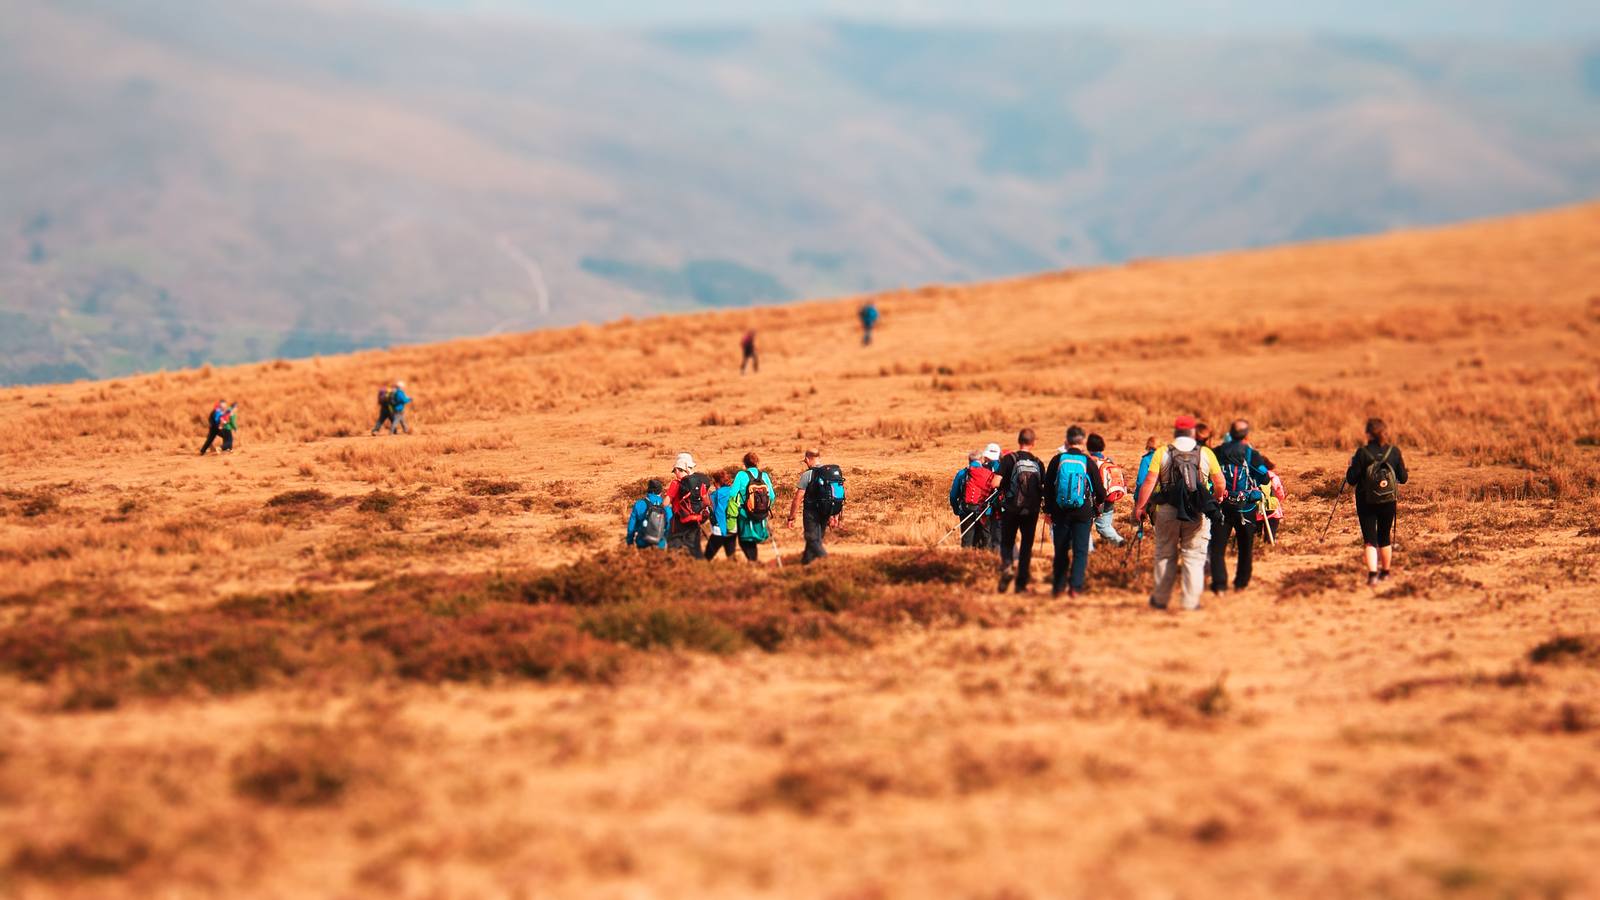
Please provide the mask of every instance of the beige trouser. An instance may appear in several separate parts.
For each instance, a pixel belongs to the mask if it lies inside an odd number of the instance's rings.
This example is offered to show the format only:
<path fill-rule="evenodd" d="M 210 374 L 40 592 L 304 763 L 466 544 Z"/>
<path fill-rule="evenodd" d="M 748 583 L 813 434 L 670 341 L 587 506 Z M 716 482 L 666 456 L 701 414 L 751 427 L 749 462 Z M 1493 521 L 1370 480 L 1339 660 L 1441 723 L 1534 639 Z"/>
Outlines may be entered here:
<path fill-rule="evenodd" d="M 1186 610 L 1199 608 L 1205 584 L 1205 569 L 1210 533 L 1210 521 L 1203 517 L 1197 522 L 1180 522 L 1172 505 L 1161 504 L 1154 507 L 1153 515 L 1155 530 L 1154 586 L 1150 599 L 1151 605 L 1164 608 L 1168 605 L 1175 581 L 1181 580 L 1181 603 Z"/>

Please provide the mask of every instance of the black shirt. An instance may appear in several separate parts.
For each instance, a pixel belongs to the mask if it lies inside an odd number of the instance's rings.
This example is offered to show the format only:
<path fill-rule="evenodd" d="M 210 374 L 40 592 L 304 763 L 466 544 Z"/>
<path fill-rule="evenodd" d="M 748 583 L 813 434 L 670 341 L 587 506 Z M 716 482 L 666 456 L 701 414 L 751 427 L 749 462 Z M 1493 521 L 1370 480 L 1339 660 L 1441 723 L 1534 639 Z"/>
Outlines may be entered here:
<path fill-rule="evenodd" d="M 1050 461 L 1044 480 L 1044 507 L 1054 522 L 1084 522 L 1093 520 L 1106 501 L 1106 492 L 1098 464 L 1086 451 L 1069 447 L 1064 453 L 1083 456 L 1088 460 L 1087 469 L 1093 497 L 1091 502 L 1078 509 L 1060 510 L 1055 505 L 1056 489 L 1062 454 L 1058 454 Z"/>
<path fill-rule="evenodd" d="M 1408 473 L 1400 449 L 1392 444 L 1387 446 L 1374 443 L 1369 443 L 1353 453 L 1346 477 L 1346 483 L 1358 487 L 1365 477 L 1367 468 L 1374 460 L 1383 459 L 1385 452 L 1389 450 L 1388 462 L 1394 472 L 1397 483 L 1404 484 L 1408 481 Z M 1359 503 L 1360 496 L 1358 492 L 1357 498 Z"/>

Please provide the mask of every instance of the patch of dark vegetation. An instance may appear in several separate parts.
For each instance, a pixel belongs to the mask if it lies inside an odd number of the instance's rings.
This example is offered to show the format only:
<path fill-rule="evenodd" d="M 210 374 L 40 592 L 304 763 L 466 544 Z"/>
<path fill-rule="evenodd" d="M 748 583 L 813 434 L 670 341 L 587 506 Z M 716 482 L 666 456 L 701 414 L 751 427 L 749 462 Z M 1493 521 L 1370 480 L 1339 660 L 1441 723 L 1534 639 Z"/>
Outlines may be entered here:
<path fill-rule="evenodd" d="M 1226 673 L 1199 689 L 1184 689 L 1174 685 L 1153 683 L 1142 692 L 1132 696 L 1131 700 L 1141 717 L 1157 720 L 1175 728 L 1207 728 L 1229 716 L 1234 710 L 1234 703 L 1226 687 Z"/>
<path fill-rule="evenodd" d="M 522 490 L 522 484 L 512 481 L 481 479 L 471 479 L 463 484 L 463 488 L 469 495 L 482 497 L 489 496 L 502 496 L 516 493 Z"/>
<path fill-rule="evenodd" d="M 259 742 L 232 761 L 232 784 L 237 794 L 265 804 L 295 807 L 329 806 L 341 798 L 358 773 L 358 767 L 347 741 L 337 732 L 317 726 L 298 726 Z"/>
<path fill-rule="evenodd" d="M 552 539 L 558 543 L 573 545 L 591 545 L 599 543 L 604 537 L 603 532 L 595 526 L 584 523 L 571 523 L 560 527 L 552 534 Z"/>
<path fill-rule="evenodd" d="M 1313 596 L 1343 587 L 1355 587 L 1355 576 L 1350 566 L 1342 563 L 1329 563 L 1296 570 L 1285 575 L 1278 588 L 1278 599 L 1283 600 Z"/>
<path fill-rule="evenodd" d="M 1579 635 L 1557 635 L 1540 643 L 1529 650 L 1527 656 L 1530 663 L 1537 665 L 1557 665 L 1573 663 L 1600 667 L 1600 636 L 1585 634 Z"/>
<path fill-rule="evenodd" d="M 333 498 L 325 492 L 318 489 L 297 489 L 278 494 L 268 500 L 266 504 L 269 508 L 280 509 L 290 507 L 322 507 L 329 503 Z"/>
<path fill-rule="evenodd" d="M 52 704 L 61 709 L 108 709 L 130 698 L 237 694 L 284 683 L 328 683 L 389 677 L 433 683 L 508 678 L 608 681 L 617 676 L 629 653 L 660 649 L 723 654 L 753 647 L 770 652 L 803 643 L 822 647 L 867 644 L 892 626 L 999 622 L 999 614 L 967 588 L 988 572 L 976 554 L 898 551 L 871 558 L 830 559 L 808 568 L 768 569 L 729 564 L 712 566 L 679 554 L 623 552 L 605 554 L 549 571 L 527 574 L 434 575 L 382 581 L 365 591 L 268 593 L 236 596 L 208 608 L 174 611 L 124 604 L 65 608 L 52 604 L 13 603 L 16 618 L 0 627 L 0 672 L 52 687 Z M 446 535 L 457 549 L 498 535 L 467 531 Z"/>
<path fill-rule="evenodd" d="M 396 510 L 403 504 L 405 498 L 397 494 L 381 490 L 376 490 L 359 500 L 357 506 L 358 510 L 365 513 L 386 514 Z"/>
<path fill-rule="evenodd" d="M 1417 677 L 1394 682 L 1376 691 L 1373 697 L 1385 703 L 1409 698 L 1423 691 L 1447 688 L 1459 688 L 1474 689 L 1486 687 L 1505 689 L 1521 688 L 1540 683 L 1540 679 L 1535 675 L 1516 667 L 1499 673 L 1476 672 L 1451 675 Z"/>
<path fill-rule="evenodd" d="M 57 511 L 59 507 L 59 500 L 54 494 L 47 492 L 40 492 L 29 496 L 22 500 L 18 508 L 21 515 L 26 518 L 36 518 Z"/>

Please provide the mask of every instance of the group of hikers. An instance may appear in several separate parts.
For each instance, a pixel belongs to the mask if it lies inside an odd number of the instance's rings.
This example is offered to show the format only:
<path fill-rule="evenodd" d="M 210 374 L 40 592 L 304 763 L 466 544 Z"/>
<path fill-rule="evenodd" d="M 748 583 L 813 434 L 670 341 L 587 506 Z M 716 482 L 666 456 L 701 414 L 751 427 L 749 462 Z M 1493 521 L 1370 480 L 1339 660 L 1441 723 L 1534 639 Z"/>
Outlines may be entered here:
<path fill-rule="evenodd" d="M 220 453 L 232 452 L 237 424 L 236 410 L 239 405 L 237 401 L 231 404 L 224 399 L 218 401 L 207 415 L 208 431 L 205 441 L 199 452 L 203 456 L 213 451 L 214 444 L 220 436 L 221 442 Z"/>
<path fill-rule="evenodd" d="M 379 416 L 370 433 L 375 436 L 388 424 L 390 433 L 395 434 L 402 431 L 410 435 L 410 429 L 405 417 L 405 411 L 413 399 L 406 393 L 404 381 L 395 380 L 392 384 L 380 386 L 377 393 Z"/>
<path fill-rule="evenodd" d="M 763 470 L 758 453 L 745 453 L 741 467 L 719 469 L 708 476 L 698 471 L 692 453 L 677 454 L 669 484 L 652 478 L 630 511 L 624 539 L 627 545 L 642 549 L 676 550 L 709 562 L 720 552 L 731 558 L 736 546 L 750 562 L 759 561 L 759 546 L 776 541 L 771 528 L 776 495 L 771 474 Z M 790 528 L 800 516 L 804 543 L 801 560 L 805 565 L 826 556 L 825 537 L 827 529 L 837 525 L 843 512 L 845 496 L 843 471 L 837 465 L 825 464 L 820 448 L 805 449 L 802 470 L 784 522 Z M 709 536 L 702 549 L 702 540 L 709 526 Z"/>

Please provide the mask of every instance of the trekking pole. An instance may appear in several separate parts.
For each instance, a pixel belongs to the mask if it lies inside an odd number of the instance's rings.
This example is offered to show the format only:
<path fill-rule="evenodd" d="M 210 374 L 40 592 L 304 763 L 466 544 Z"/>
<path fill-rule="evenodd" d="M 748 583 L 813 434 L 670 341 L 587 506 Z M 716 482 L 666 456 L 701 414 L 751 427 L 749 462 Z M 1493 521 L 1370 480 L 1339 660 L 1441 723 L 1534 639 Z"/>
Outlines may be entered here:
<path fill-rule="evenodd" d="M 974 512 L 958 520 L 958 525 L 945 533 L 933 546 L 937 547 L 950 536 L 958 531 L 964 534 L 977 522 L 982 519 L 990 501 L 998 490 L 992 492 L 977 507 Z"/>
<path fill-rule="evenodd" d="M 775 531 L 771 531 L 770 534 L 773 544 L 774 552 L 777 563 L 779 569 L 782 570 L 783 566 L 781 551 L 777 539 Z"/>
<path fill-rule="evenodd" d="M 1336 496 L 1334 503 L 1330 508 L 1329 516 L 1319 538 L 1319 542 L 1324 540 L 1333 520 L 1338 507 L 1343 495 L 1347 482 L 1342 481 L 1339 492 Z"/>

